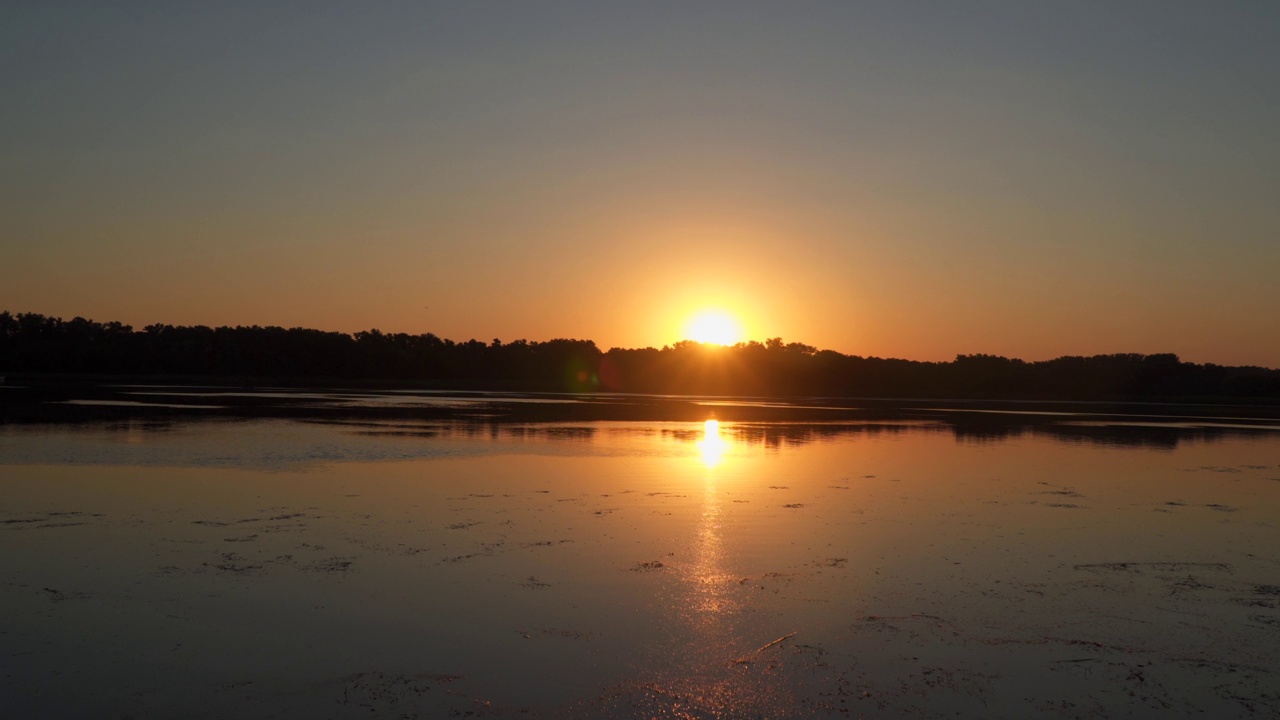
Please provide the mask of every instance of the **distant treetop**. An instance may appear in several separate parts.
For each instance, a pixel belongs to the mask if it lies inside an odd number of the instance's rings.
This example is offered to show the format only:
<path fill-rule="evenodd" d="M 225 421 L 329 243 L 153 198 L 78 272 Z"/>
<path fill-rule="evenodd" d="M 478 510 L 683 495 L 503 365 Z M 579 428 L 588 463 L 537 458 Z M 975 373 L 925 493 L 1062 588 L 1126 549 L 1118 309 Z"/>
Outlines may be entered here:
<path fill-rule="evenodd" d="M 1172 354 L 1113 354 L 1030 362 L 985 354 L 959 355 L 950 363 L 860 357 L 775 338 L 723 346 L 683 341 L 661 348 L 600 350 L 591 340 L 571 339 L 457 342 L 430 334 L 384 333 L 376 329 L 351 334 L 310 329 L 250 326 L 225 327 L 150 325 L 138 332 L 126 324 L 0 312 L 0 372 L 128 376 L 188 376 L 330 380 L 402 380 L 444 388 L 524 391 L 615 392 L 773 396 L 1123 400 L 1280 398 L 1280 370 L 1187 363 Z"/>

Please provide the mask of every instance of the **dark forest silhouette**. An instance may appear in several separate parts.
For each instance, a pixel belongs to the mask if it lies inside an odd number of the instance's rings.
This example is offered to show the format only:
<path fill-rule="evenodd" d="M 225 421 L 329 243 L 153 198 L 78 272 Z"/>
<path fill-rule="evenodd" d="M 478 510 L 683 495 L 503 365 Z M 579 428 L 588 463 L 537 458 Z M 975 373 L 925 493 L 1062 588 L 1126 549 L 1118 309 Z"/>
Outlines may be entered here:
<path fill-rule="evenodd" d="M 1187 363 L 1172 354 L 1114 354 L 1031 362 L 988 355 L 961 355 L 949 363 L 853 356 L 778 339 L 720 347 L 685 341 L 661 348 L 599 350 L 590 340 L 456 342 L 430 335 L 389 334 L 374 330 L 350 334 L 301 328 L 150 325 L 139 331 L 118 322 L 101 323 L 77 317 L 69 321 L 33 313 L 0 313 L 0 373 L 23 374 L 210 377 L 232 380 L 397 381 L 445 389 L 838 397 L 1083 400 L 1124 400 L 1280 398 L 1280 370 Z"/>

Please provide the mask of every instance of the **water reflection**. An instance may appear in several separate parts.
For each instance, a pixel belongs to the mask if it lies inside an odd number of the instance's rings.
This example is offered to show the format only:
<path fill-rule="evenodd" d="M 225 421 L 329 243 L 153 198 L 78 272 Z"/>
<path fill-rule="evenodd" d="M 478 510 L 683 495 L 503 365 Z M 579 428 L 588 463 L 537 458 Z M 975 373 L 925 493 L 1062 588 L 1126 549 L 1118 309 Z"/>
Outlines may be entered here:
<path fill-rule="evenodd" d="M 1061 442 L 1069 431 L 1094 444 L 1093 427 L 1059 424 L 1059 435 L 1034 428 L 1005 448 L 995 433 L 968 436 L 943 423 L 749 424 L 720 415 L 719 421 L 534 424 L 487 422 L 125 422 L 78 427 L 0 425 L 0 551 L 7 560 L 0 588 L 0 627 L 8 654 L 22 660 L 1 684 L 13 716 L 190 715 L 320 717 L 340 715 L 549 717 L 850 717 L 859 710 L 885 717 L 985 716 L 993 706 L 1017 716 L 1077 701 L 1143 716 L 1147 702 L 1230 717 L 1245 701 L 1267 710 L 1275 680 L 1275 574 L 1280 433 L 1262 431 L 1214 446 L 1180 444 L 1176 456 L 1130 451 L 1085 452 Z M 1167 432 L 1181 444 L 1186 430 L 1133 427 L 1136 438 Z M 1135 681 L 1148 694 L 1131 701 Z"/>
<path fill-rule="evenodd" d="M 704 464 L 709 469 L 714 468 L 720 464 L 725 453 L 729 446 L 729 442 L 721 436 L 719 421 L 714 419 L 710 419 L 704 422 L 704 429 L 702 438 L 695 443 L 699 450 Z"/>
<path fill-rule="evenodd" d="M 728 578 L 723 570 L 723 551 L 721 533 L 722 509 L 717 487 L 718 474 L 717 469 L 729 444 L 721 435 L 719 420 L 712 419 L 705 421 L 703 438 L 696 442 L 706 469 L 696 543 L 692 582 L 693 606 L 702 614 L 716 614 L 723 609 L 724 585 Z"/>
<path fill-rule="evenodd" d="M 816 443 L 841 441 L 851 436 L 904 438 L 909 434 L 950 434 L 959 444 L 988 444 L 1028 438 L 1044 438 L 1071 445 L 1090 445 L 1171 451 L 1184 444 L 1216 443 L 1234 438 L 1248 437 L 1261 439 L 1274 436 L 1280 429 L 1276 424 L 1232 425 L 1209 419 L 1199 422 L 1142 422 L 1130 420 L 1073 421 L 1000 417 L 991 419 L 949 418 L 944 421 L 882 421 L 815 423 L 735 423 L 730 431 L 722 432 L 725 442 L 776 450 Z M 691 441 L 696 435 L 672 433 L 675 438 Z"/>
<path fill-rule="evenodd" d="M 1008 441 L 1046 439 L 1065 445 L 1139 449 L 1170 452 L 1186 446 L 1208 445 L 1245 437 L 1263 441 L 1280 435 L 1280 421 L 1257 419 L 1254 425 L 1220 418 L 1162 421 L 1155 417 L 1073 417 L 948 413 L 944 419 L 886 419 L 820 422 L 761 422 L 718 419 L 687 422 L 624 420 L 561 422 L 509 422 L 483 416 L 446 419 L 233 417 L 129 416 L 74 422 L 31 422 L 0 403 L 0 465 L 41 464 L 224 466 L 263 468 L 295 467 L 345 461 L 375 461 L 490 454 L 496 452 L 609 454 L 642 452 L 646 439 L 657 436 L 680 443 L 674 453 L 688 457 L 692 446 L 705 469 L 723 469 L 730 456 L 746 458 L 761 450 L 777 452 L 815 444 L 834 444 L 857 438 L 906 441 L 927 436 L 950 436 L 957 445 L 994 446 Z"/>
<path fill-rule="evenodd" d="M 1280 431 L 1280 407 L 1269 405 L 1229 406 L 1190 404 L 951 401 L 894 401 L 855 399 L 773 400 L 630 395 L 578 395 L 409 390 L 333 390 L 270 388 L 259 390 L 197 386 L 66 386 L 55 384 L 24 388 L 9 387 L 0 399 L 0 427 L 51 424 L 89 424 L 141 418 L 186 424 L 211 421 L 289 419 L 345 426 L 363 435 L 414 438 L 469 438 L 486 435 L 495 440 L 518 438 L 541 441 L 551 438 L 590 441 L 600 422 L 632 425 L 624 431 L 635 432 L 637 425 L 680 424 L 690 429 L 678 431 L 682 440 L 696 442 L 710 405 L 720 421 L 732 423 L 732 440 L 769 449 L 842 439 L 847 435 L 903 435 L 910 432 L 951 432 L 960 443 L 989 443 L 1024 437 L 1047 437 L 1064 443 L 1173 450 L 1182 442 L 1216 442 L 1239 436 L 1262 436 Z M 714 444 L 708 444 L 707 458 L 716 457 Z"/>
<path fill-rule="evenodd" d="M 656 433 L 696 445 L 707 468 L 721 464 L 731 446 L 777 450 L 816 443 L 839 442 L 852 436 L 905 438 L 909 434 L 949 434 L 960 444 L 988 444 L 1028 438 L 1045 438 L 1066 444 L 1172 450 L 1183 444 L 1213 443 L 1240 437 L 1268 438 L 1280 431 L 1280 422 L 1257 419 L 1256 424 L 1230 423 L 1214 418 L 1175 422 L 1133 417 L 1096 419 L 979 414 L 964 416 L 953 413 L 941 419 L 887 419 L 823 422 L 734 422 L 724 427 L 719 420 L 706 420 L 700 425 L 679 422 L 655 431 L 654 425 L 625 422 L 602 426 L 594 424 L 479 422 L 468 420 L 411 422 L 334 420 L 304 420 L 347 428 L 360 435 L 379 436 L 478 438 L 485 435 L 494 441 L 569 440 L 588 443 L 600 436 L 641 436 Z"/>
<path fill-rule="evenodd" d="M 725 476 L 725 467 L 720 464 L 730 443 L 722 436 L 719 421 L 705 420 L 702 438 L 696 441 L 704 467 L 700 505 L 694 537 L 692 563 L 685 567 L 682 576 L 687 613 L 683 616 L 690 626 L 690 635 L 696 639 L 698 662 L 705 662 L 709 658 L 721 658 L 728 655 L 734 639 L 731 627 L 732 614 L 737 606 L 731 594 L 733 579 L 726 570 L 727 556 L 734 549 L 726 548 L 723 530 L 725 511 L 719 487 Z"/>
<path fill-rule="evenodd" d="M 708 626 L 713 618 L 726 608 L 725 591 L 728 577 L 723 568 L 724 550 L 721 534 L 722 510 L 715 475 L 709 472 L 705 483 L 697 532 L 690 590 L 692 607 L 699 613 L 702 626 Z"/>

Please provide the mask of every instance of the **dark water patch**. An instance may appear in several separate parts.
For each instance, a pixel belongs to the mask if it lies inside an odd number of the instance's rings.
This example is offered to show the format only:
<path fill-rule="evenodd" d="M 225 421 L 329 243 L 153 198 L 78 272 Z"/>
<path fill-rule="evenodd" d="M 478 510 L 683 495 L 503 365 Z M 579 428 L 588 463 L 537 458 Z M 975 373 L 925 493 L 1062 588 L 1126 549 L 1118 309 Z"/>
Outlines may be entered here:
<path fill-rule="evenodd" d="M 333 574 L 347 573 L 353 569 L 354 562 L 353 558 L 347 557 L 335 557 L 337 556 L 317 561 L 302 565 L 300 569 L 310 572 Z"/>
<path fill-rule="evenodd" d="M 590 631 L 582 631 L 570 629 L 556 628 L 546 628 L 539 631 L 544 635 L 560 639 L 575 640 L 589 640 L 593 638 L 595 634 Z"/>
<path fill-rule="evenodd" d="M 1169 585 L 1170 591 L 1174 593 L 1189 592 L 1218 589 L 1217 586 L 1206 584 L 1201 582 L 1193 576 L 1188 575 L 1184 578 L 1173 581 Z"/>
<path fill-rule="evenodd" d="M 202 563 L 202 566 L 210 567 L 223 572 L 240 575 L 255 573 L 262 570 L 264 566 L 260 564 L 249 562 L 248 559 L 235 553 L 223 553 L 220 557 L 220 561 L 213 563 Z"/>
<path fill-rule="evenodd" d="M 551 540 L 535 541 L 522 543 L 517 547 L 524 549 L 550 547 L 571 543 L 574 541 L 570 539 L 562 539 L 558 540 Z"/>
<path fill-rule="evenodd" d="M 433 430 L 359 430 L 350 432 L 355 435 L 379 437 L 431 438 L 440 437 L 440 432 Z"/>
<path fill-rule="evenodd" d="M 1207 562 L 1108 562 L 1102 563 L 1077 564 L 1072 567 L 1076 570 L 1102 570 L 1132 572 L 1140 572 L 1144 570 L 1171 571 L 1180 571 L 1190 569 L 1205 569 L 1232 572 L 1232 565 L 1227 563 Z"/>
<path fill-rule="evenodd" d="M 79 511 L 55 511 L 35 515 L 23 516 L 0 520 L 0 525 L 15 529 L 22 529 L 27 528 L 36 529 L 69 527 L 88 524 L 88 519 L 105 517 L 103 513 Z"/>
<path fill-rule="evenodd" d="M 386 673 L 379 671 L 368 671 L 349 676 L 336 683 L 331 707 L 342 708 L 341 717 L 361 716 L 399 718 L 405 720 L 475 717 L 508 717 L 525 716 L 529 709 L 517 707 L 509 708 L 464 691 L 468 680 L 463 674 L 429 672 L 409 674 Z"/>
<path fill-rule="evenodd" d="M 85 600 L 90 599 L 94 596 L 88 593 L 76 591 L 69 591 L 48 587 L 42 589 L 43 594 L 53 603 L 59 603 L 76 600 Z"/>
<path fill-rule="evenodd" d="M 1256 608 L 1277 609 L 1280 605 L 1276 601 L 1269 598 L 1249 597 L 1232 597 L 1229 601 L 1235 604 L 1247 607 Z"/>

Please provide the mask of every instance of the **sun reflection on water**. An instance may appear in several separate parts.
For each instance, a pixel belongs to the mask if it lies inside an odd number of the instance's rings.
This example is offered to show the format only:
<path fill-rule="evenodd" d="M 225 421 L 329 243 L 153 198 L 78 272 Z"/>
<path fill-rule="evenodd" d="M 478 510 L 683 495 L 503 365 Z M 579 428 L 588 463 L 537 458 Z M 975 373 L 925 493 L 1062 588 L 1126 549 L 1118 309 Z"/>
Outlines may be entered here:
<path fill-rule="evenodd" d="M 718 420 L 710 419 L 705 422 L 703 439 L 697 441 L 696 445 L 701 453 L 704 465 L 708 468 L 714 468 L 719 465 L 730 443 L 720 435 L 720 428 Z"/>
<path fill-rule="evenodd" d="M 695 560 L 692 568 L 692 606 L 702 613 L 703 630 L 709 630 L 719 624 L 714 617 L 727 609 L 726 585 L 730 579 L 723 569 L 724 553 L 721 535 L 722 509 L 716 481 L 718 473 L 708 472 L 704 482 L 704 497 L 695 548 Z M 730 444 L 720 433 L 720 423 L 712 419 L 705 422 L 703 438 L 696 443 L 707 471 L 713 471 L 720 465 Z"/>

